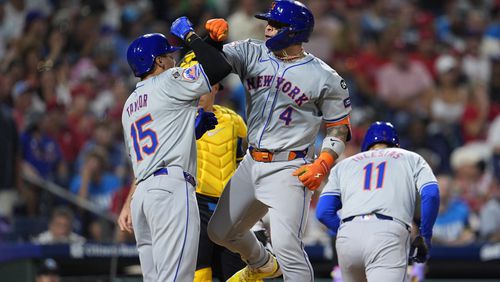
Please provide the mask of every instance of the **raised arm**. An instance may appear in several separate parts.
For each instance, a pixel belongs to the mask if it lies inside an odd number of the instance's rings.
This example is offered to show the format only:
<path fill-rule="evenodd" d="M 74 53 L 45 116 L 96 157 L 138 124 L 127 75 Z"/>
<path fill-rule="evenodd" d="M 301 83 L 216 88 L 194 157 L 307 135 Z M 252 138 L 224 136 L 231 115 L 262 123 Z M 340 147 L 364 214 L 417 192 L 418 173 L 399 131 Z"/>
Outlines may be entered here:
<path fill-rule="evenodd" d="M 211 85 L 215 85 L 230 73 L 232 69 L 223 54 L 218 50 L 204 41 L 194 32 L 192 23 L 185 17 L 181 17 L 172 22 L 171 33 L 181 39 L 193 50 L 196 55 L 197 59 L 202 66 L 205 73 L 206 74 Z"/>

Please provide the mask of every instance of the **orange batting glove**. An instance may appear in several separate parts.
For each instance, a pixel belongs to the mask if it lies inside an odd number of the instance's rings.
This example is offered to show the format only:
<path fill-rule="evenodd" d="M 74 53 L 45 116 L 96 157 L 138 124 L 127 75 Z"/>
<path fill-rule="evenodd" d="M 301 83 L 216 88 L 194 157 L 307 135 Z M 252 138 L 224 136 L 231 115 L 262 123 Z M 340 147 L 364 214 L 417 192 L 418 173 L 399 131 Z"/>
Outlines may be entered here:
<path fill-rule="evenodd" d="M 298 176 L 299 180 L 310 190 L 315 190 L 319 188 L 323 180 L 326 176 L 336 160 L 327 152 L 322 152 L 318 158 L 311 164 L 304 165 L 297 169 L 293 174 L 293 176 Z"/>
<path fill-rule="evenodd" d="M 221 18 L 214 18 L 216 19 L 211 19 L 206 22 L 205 27 L 207 31 L 208 31 L 210 36 L 214 41 L 221 42 L 227 40 L 228 30 L 229 29 L 227 21 Z"/>

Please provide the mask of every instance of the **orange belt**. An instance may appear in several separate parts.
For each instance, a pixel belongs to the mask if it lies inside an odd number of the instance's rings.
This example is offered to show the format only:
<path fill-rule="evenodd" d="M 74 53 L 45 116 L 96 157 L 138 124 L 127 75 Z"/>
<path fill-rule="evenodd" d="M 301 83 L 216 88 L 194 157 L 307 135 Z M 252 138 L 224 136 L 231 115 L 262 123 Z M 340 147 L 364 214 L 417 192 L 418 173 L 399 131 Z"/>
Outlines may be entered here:
<path fill-rule="evenodd" d="M 275 151 L 271 151 L 249 147 L 249 151 L 251 156 L 255 161 L 262 162 L 285 161 L 290 161 L 299 158 L 304 158 L 307 154 L 307 149 L 299 151 L 283 151 L 279 152 Z"/>

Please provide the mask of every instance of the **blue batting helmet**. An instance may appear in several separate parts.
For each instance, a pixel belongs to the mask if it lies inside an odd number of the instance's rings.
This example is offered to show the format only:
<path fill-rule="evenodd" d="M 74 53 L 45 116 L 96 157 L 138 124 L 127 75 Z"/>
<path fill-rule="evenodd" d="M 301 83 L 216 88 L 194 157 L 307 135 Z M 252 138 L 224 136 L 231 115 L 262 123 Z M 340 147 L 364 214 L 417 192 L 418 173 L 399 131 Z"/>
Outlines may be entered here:
<path fill-rule="evenodd" d="M 399 147 L 399 138 L 397 133 L 393 125 L 389 122 L 385 122 L 377 121 L 371 125 L 367 131 L 362 144 L 361 150 L 362 152 L 366 151 L 375 144 L 380 143 L 384 143 L 392 147 Z"/>
<path fill-rule="evenodd" d="M 127 55 L 127 60 L 136 77 L 140 77 L 152 70 L 155 58 L 158 56 L 173 52 L 180 49 L 180 47 L 171 46 L 165 36 L 159 33 L 152 33 L 143 35 L 133 41 L 128 48 Z"/>
<path fill-rule="evenodd" d="M 283 49 L 293 44 L 303 42 L 308 42 L 310 36 L 313 30 L 314 24 L 314 18 L 312 13 L 305 5 L 298 1 L 282 0 L 277 0 L 273 2 L 269 11 L 265 13 L 255 15 L 255 17 L 262 20 L 278 22 L 284 25 L 275 36 L 266 41 L 266 45 L 270 51 L 275 51 Z"/>

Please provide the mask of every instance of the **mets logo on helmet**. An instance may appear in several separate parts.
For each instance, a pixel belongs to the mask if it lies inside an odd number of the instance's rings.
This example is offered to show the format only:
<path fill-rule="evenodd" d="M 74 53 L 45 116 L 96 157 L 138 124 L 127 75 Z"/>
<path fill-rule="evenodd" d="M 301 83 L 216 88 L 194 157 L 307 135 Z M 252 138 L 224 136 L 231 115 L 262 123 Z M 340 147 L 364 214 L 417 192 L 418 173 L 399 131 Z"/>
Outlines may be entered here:
<path fill-rule="evenodd" d="M 195 65 L 188 68 L 183 71 L 182 76 L 184 79 L 185 80 L 189 81 L 193 81 L 197 80 L 199 76 L 199 72 L 197 66 L 198 65 Z"/>

